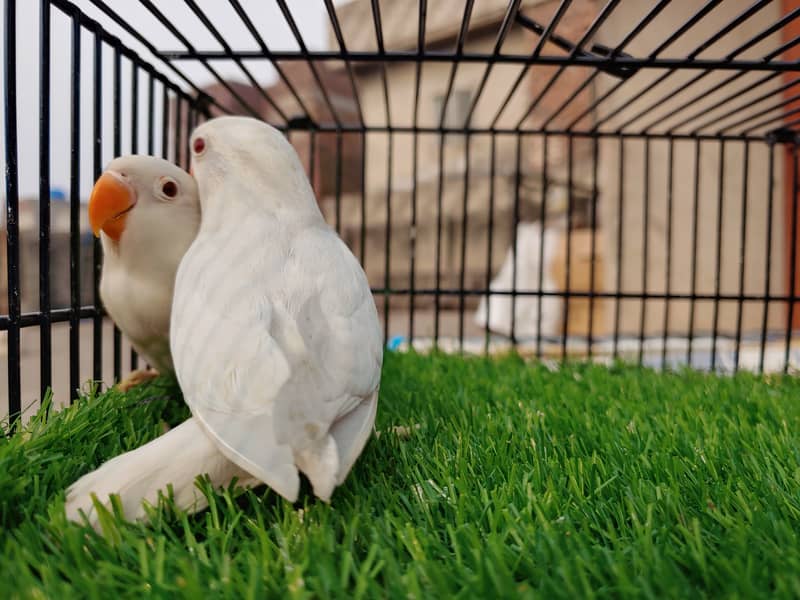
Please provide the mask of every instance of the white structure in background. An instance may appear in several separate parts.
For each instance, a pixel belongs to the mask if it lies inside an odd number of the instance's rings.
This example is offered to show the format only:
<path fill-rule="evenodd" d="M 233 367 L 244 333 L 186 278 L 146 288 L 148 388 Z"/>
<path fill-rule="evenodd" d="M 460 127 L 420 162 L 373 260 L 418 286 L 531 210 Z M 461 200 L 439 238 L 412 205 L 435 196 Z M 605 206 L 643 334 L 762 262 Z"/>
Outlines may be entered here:
<path fill-rule="evenodd" d="M 539 289 L 540 271 L 544 265 L 541 277 L 541 289 L 545 292 L 557 292 L 558 286 L 552 270 L 553 262 L 559 249 L 559 241 L 563 235 L 564 223 L 560 220 L 545 228 L 542 245 L 542 222 L 522 222 L 518 224 L 516 250 L 510 247 L 500 270 L 490 284 L 490 291 L 503 293 L 491 296 L 491 301 L 487 303 L 487 296 L 482 297 L 474 317 L 476 324 L 493 332 L 508 336 L 512 334 L 512 295 L 508 293 L 515 289 L 519 292 L 535 292 Z M 557 336 L 562 317 L 564 299 L 553 296 L 517 295 L 514 308 L 515 316 L 513 320 L 514 334 L 517 339 L 537 336 L 541 313 L 541 336 Z M 515 254 L 518 258 L 516 269 L 516 289 L 513 284 Z"/>

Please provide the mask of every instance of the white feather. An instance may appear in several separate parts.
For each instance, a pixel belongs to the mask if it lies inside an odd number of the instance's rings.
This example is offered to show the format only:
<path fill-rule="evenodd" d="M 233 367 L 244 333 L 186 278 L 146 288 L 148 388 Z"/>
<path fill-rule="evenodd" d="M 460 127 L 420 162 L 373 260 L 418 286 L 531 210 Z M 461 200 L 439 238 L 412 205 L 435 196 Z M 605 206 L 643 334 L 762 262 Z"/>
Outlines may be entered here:
<path fill-rule="evenodd" d="M 82 511 L 93 527 L 99 530 L 99 519 L 92 501 L 92 493 L 103 506 L 110 508 L 110 494 L 119 495 L 126 519 L 134 520 L 143 519 L 146 515 L 142 501 L 154 505 L 158 502 L 159 492 L 167 494 L 168 486 L 172 487 L 176 506 L 183 510 L 194 511 L 207 507 L 207 500 L 195 483 L 197 476 L 207 475 L 214 487 L 227 487 L 235 477 L 244 488 L 260 483 L 234 463 L 226 459 L 195 420 L 191 418 L 165 434 L 141 447 L 111 459 L 95 470 L 82 477 L 67 489 L 65 508 L 69 520 L 80 521 Z"/>
<path fill-rule="evenodd" d="M 170 338 L 176 373 L 192 413 L 223 454 L 292 502 L 298 495 L 300 470 L 310 479 L 316 495 L 326 501 L 345 478 L 366 443 L 374 423 L 382 359 L 382 334 L 375 306 L 365 274 L 350 250 L 324 221 L 298 156 L 283 135 L 261 121 L 238 117 L 214 118 L 196 129 L 192 138 L 204 137 L 205 150 L 191 159 L 203 209 L 199 233 L 181 262 L 176 279 Z"/>

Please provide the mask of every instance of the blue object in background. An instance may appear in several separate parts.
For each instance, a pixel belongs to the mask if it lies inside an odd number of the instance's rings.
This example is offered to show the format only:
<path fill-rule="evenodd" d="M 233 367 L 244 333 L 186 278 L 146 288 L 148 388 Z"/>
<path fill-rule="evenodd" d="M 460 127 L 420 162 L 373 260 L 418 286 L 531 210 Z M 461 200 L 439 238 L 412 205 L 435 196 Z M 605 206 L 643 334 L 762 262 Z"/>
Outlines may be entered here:
<path fill-rule="evenodd" d="M 66 202 L 67 198 L 65 193 L 62 189 L 58 188 L 50 188 L 50 197 L 51 201 L 59 201 Z"/>
<path fill-rule="evenodd" d="M 391 351 L 397 350 L 406 338 L 402 335 L 396 335 L 390 339 L 387 343 L 387 349 Z"/>

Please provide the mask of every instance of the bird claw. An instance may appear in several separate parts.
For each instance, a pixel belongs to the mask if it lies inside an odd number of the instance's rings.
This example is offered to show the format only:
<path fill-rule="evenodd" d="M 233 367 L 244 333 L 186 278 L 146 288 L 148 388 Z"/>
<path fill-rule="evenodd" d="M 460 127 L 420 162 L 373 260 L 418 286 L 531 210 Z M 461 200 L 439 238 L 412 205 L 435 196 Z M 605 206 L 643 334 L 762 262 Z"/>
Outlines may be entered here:
<path fill-rule="evenodd" d="M 117 384 L 116 387 L 120 392 L 126 392 L 136 386 L 152 380 L 159 376 L 159 372 L 154 369 L 150 369 L 144 370 L 138 369 L 133 371 Z"/>

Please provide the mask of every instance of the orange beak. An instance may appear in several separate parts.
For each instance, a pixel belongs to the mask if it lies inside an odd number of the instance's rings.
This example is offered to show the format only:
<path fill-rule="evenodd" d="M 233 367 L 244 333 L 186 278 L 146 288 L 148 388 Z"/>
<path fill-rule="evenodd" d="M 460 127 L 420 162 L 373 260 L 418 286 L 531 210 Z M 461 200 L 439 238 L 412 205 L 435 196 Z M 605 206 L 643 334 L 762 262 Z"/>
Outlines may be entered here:
<path fill-rule="evenodd" d="M 105 171 L 97 181 L 92 191 L 88 205 L 89 221 L 95 236 L 99 237 L 102 229 L 114 242 L 119 240 L 125 228 L 125 222 L 128 214 L 136 204 L 136 196 L 130 185 L 118 174 L 113 171 Z"/>

